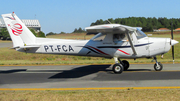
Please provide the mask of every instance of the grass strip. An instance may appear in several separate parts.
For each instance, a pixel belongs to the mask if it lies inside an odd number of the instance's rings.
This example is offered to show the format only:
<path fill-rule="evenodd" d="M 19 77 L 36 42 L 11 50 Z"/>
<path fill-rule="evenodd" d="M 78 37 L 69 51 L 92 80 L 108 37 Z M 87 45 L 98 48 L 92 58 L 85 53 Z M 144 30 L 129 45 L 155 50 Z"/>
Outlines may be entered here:
<path fill-rule="evenodd" d="M 180 89 L 153 89 L 139 90 L 130 89 L 126 90 L 91 90 L 73 91 L 52 91 L 48 90 L 44 91 L 0 91 L 0 101 L 42 101 L 84 101 L 110 101 L 114 100 L 131 101 L 145 101 L 143 100 L 150 101 L 154 100 L 158 101 L 162 100 L 164 101 L 168 101 L 172 100 L 175 101 L 179 101 L 180 97 Z"/>

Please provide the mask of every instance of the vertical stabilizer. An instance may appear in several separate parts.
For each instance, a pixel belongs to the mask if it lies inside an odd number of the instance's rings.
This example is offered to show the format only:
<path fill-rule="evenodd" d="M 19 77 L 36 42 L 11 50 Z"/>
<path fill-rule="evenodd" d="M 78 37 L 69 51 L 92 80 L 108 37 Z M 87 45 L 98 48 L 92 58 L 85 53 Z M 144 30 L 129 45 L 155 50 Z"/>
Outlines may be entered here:
<path fill-rule="evenodd" d="M 11 14 L 3 14 L 2 16 L 6 26 L 11 37 L 13 42 L 13 47 L 28 45 L 30 45 L 35 44 L 36 38 L 34 35 L 25 25 L 16 15 L 14 12 Z"/>
<path fill-rule="evenodd" d="M 17 23 L 13 17 L 12 14 L 3 14 L 2 17 L 6 26 L 11 38 L 13 42 L 13 47 L 23 46 L 24 44 L 22 40 L 18 34 L 19 33 L 14 32 L 13 29 L 14 28 L 13 25 Z"/>

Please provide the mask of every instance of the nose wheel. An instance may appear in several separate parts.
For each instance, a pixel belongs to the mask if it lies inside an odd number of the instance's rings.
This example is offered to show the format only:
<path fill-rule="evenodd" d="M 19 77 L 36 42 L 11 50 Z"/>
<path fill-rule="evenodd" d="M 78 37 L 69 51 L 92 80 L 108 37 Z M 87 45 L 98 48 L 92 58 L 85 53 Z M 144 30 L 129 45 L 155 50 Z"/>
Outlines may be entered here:
<path fill-rule="evenodd" d="M 161 71 L 163 69 L 163 65 L 159 62 L 157 62 L 157 58 L 155 56 L 154 59 L 156 62 L 154 65 L 154 69 L 157 71 Z"/>
<path fill-rule="evenodd" d="M 163 65 L 159 62 L 154 64 L 154 69 L 157 71 L 161 71 L 163 69 Z"/>

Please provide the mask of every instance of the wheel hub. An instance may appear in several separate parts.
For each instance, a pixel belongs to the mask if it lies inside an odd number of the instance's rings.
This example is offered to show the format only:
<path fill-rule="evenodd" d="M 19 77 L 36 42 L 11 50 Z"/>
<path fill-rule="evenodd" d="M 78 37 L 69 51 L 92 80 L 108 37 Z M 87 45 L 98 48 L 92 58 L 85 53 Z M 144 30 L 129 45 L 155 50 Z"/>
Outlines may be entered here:
<path fill-rule="evenodd" d="M 155 66 L 157 67 L 155 68 L 160 69 L 160 66 L 158 65 Z"/>
<path fill-rule="evenodd" d="M 116 66 L 115 68 L 115 72 L 116 70 L 117 72 L 121 70 L 121 67 L 120 66 Z"/>

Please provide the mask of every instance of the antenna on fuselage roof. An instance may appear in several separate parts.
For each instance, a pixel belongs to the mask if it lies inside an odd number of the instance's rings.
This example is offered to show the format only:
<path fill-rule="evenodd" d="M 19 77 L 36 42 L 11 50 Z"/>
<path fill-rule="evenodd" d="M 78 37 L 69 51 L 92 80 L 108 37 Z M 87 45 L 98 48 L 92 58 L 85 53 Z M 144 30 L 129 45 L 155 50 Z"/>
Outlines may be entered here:
<path fill-rule="evenodd" d="M 113 24 L 108 20 L 107 18 L 107 22 L 110 24 Z"/>

